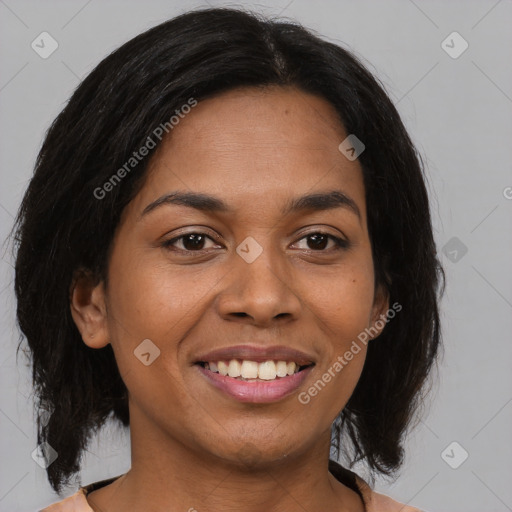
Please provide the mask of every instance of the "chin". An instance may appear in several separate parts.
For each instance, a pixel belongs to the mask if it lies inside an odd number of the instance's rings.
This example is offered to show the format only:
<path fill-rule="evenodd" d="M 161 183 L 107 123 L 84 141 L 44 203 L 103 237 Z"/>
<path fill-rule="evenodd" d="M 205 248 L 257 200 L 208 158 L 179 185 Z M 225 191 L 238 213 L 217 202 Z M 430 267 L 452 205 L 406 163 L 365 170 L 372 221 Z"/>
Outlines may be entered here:
<path fill-rule="evenodd" d="M 232 437 L 230 441 L 223 441 L 229 445 L 229 451 L 225 450 L 221 452 L 216 449 L 211 452 L 220 458 L 229 465 L 234 465 L 242 469 L 250 469 L 253 471 L 266 470 L 286 460 L 293 453 L 301 452 L 301 443 L 290 436 L 284 441 L 277 436 L 270 435 L 250 437 L 246 436 L 236 441 Z M 219 444 L 215 446 L 218 448 Z"/>

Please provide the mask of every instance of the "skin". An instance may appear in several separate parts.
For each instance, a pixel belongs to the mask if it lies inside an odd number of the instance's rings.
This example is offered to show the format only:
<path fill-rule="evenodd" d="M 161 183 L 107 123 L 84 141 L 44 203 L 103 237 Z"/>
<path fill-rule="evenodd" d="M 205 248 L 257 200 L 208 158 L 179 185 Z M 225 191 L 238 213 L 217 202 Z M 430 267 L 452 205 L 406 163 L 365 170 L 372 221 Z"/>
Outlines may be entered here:
<path fill-rule="evenodd" d="M 238 89 L 201 102 L 177 125 L 152 158 L 144 186 L 124 211 L 114 239 L 110 262 L 108 288 L 81 276 L 72 287 L 71 311 L 86 345 L 99 349 L 110 342 L 129 394 L 132 467 L 122 478 L 88 496 L 89 505 L 97 512 L 160 510 L 239 511 L 242 503 L 244 512 L 317 511 L 361 512 L 364 508 L 357 494 L 337 481 L 327 470 L 331 423 L 347 403 L 360 376 L 366 353 L 366 346 L 306 405 L 296 396 L 317 381 L 350 346 L 357 336 L 388 310 L 388 298 L 383 289 L 374 287 L 374 271 L 367 223 L 363 173 L 357 160 L 349 161 L 337 148 L 347 135 L 332 106 L 323 99 L 292 88 Z M 208 350 L 246 343 L 287 345 L 314 355 L 317 364 L 296 393 L 270 404 L 241 403 L 216 390 L 193 366 L 194 358 Z M 230 205 L 232 213 L 204 212 L 187 206 L 166 204 L 141 217 L 144 208 L 162 195 L 175 190 L 211 194 Z M 296 212 L 284 217 L 280 211 L 291 198 L 338 189 L 357 203 L 360 217 L 347 207 Z M 264 250 L 250 265 L 236 253 L 236 247 L 250 235 Z M 149 339 L 160 349 L 160 356 L 146 367 L 133 353 L 144 339 Z M 198 251 L 189 239 L 179 239 L 172 249 L 161 244 L 180 235 L 200 232 L 209 236 Z M 330 237 L 320 246 L 311 235 L 321 232 L 350 241 L 350 248 L 338 248 Z"/>

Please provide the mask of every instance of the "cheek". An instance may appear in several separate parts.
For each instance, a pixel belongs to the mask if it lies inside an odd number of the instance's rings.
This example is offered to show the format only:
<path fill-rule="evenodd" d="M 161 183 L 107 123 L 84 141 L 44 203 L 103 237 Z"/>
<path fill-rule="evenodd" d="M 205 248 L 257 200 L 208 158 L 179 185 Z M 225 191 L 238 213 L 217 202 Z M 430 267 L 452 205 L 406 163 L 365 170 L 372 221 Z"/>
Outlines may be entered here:
<path fill-rule="evenodd" d="M 141 410 L 153 410 L 153 414 L 157 415 L 159 411 L 173 410 L 177 407 L 184 410 L 190 409 L 188 393 L 179 376 L 178 357 L 179 342 L 197 320 L 194 313 L 208 283 L 201 279 L 197 280 L 198 285 L 191 284 L 191 278 L 184 272 L 179 272 L 161 264 L 151 264 L 142 257 L 137 258 L 137 251 L 126 251 L 132 257 L 118 258 L 112 257 L 109 284 L 109 305 L 108 318 L 112 346 L 120 373 L 129 391 L 131 401 Z"/>
<path fill-rule="evenodd" d="M 361 335 L 369 325 L 374 296 L 374 278 L 372 262 L 363 256 L 354 259 L 354 263 L 350 264 L 325 281 L 325 286 L 316 286 L 316 292 L 310 296 L 311 308 L 320 331 L 325 335 L 321 349 L 325 357 L 317 371 L 314 388 L 308 388 L 304 403 L 310 401 L 314 408 L 318 408 L 316 414 L 321 414 L 322 409 L 329 417 L 334 418 L 345 405 L 352 393 L 360 377 L 364 364 L 367 348 L 366 343 L 361 342 Z"/>
<path fill-rule="evenodd" d="M 179 367 L 180 342 L 199 321 L 209 305 L 213 291 L 223 275 L 212 268 L 195 269 L 190 266 L 180 269 L 161 261 L 151 263 L 146 256 L 137 254 L 137 250 L 129 250 L 124 253 L 112 254 L 109 287 L 109 304 L 108 319 L 112 345 L 118 366 L 123 376 L 130 376 L 127 382 L 142 388 L 148 388 L 150 381 L 154 383 L 156 379 L 179 381 L 176 377 L 180 371 Z M 149 347 L 150 361 L 157 353 L 158 357 L 147 368 L 136 354 L 146 354 Z M 181 391 L 175 390 L 176 396 L 180 395 Z"/>
<path fill-rule="evenodd" d="M 122 322 L 123 337 L 136 338 L 151 338 L 160 339 L 164 336 L 168 343 L 167 334 L 172 333 L 172 338 L 179 339 L 179 333 L 188 329 L 193 315 L 208 299 L 208 291 L 212 290 L 219 279 L 217 273 L 205 270 L 199 271 L 187 266 L 183 269 L 161 263 L 153 264 L 141 258 L 125 259 L 120 261 L 116 271 L 111 272 L 110 289 L 110 311 L 114 322 Z M 116 268 L 113 263 L 112 268 Z"/>
<path fill-rule="evenodd" d="M 309 303 L 321 329 L 331 341 L 331 356 L 340 351 L 363 331 L 369 324 L 374 296 L 373 270 L 365 265 L 351 265 L 325 278 L 321 281 L 315 279 L 315 286 L 310 288 L 315 291 L 309 293 Z"/>

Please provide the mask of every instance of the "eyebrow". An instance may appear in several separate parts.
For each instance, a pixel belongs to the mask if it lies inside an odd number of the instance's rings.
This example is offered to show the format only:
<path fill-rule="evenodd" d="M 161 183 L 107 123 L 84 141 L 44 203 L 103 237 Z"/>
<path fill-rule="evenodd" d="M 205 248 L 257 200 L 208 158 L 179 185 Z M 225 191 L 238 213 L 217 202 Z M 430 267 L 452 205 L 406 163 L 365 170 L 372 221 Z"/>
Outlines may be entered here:
<path fill-rule="evenodd" d="M 338 190 L 334 190 L 324 193 L 314 193 L 291 199 L 282 210 L 282 216 L 309 210 L 316 211 L 321 211 L 339 208 L 345 208 L 355 214 L 361 222 L 361 213 L 355 201 L 344 193 Z M 145 207 L 140 216 L 141 218 L 163 205 L 171 204 L 180 205 L 211 213 L 232 213 L 233 209 L 220 199 L 216 197 L 203 193 L 183 192 L 176 191 L 163 195 Z"/>

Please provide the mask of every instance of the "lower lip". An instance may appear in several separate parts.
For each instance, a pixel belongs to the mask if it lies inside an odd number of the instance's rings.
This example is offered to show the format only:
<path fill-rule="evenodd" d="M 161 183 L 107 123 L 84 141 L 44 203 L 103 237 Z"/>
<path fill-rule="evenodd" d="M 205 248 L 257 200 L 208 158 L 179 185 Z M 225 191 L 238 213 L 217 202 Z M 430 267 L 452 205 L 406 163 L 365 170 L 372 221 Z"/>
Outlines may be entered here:
<path fill-rule="evenodd" d="M 310 366 L 290 376 L 280 378 L 270 381 L 244 381 L 217 373 L 208 370 L 199 365 L 195 365 L 198 369 L 208 380 L 214 386 L 233 398 L 241 402 L 266 403 L 278 401 L 296 391 L 309 374 L 313 366 Z"/>

